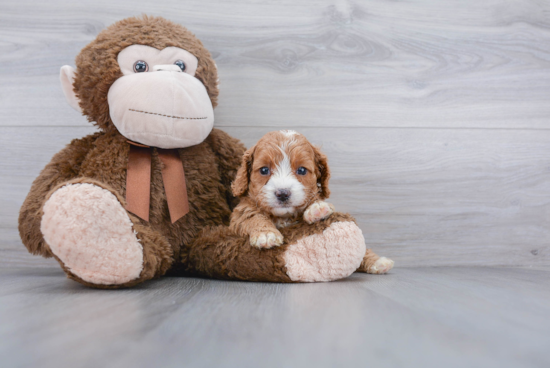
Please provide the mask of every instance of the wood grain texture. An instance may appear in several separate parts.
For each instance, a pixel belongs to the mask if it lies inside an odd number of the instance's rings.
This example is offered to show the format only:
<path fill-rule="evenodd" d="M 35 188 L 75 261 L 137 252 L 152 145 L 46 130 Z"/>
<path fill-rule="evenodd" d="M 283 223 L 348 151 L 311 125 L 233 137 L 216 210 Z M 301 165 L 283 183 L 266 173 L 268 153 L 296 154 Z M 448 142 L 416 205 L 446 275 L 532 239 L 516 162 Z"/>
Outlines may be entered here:
<path fill-rule="evenodd" d="M 356 217 L 368 244 L 379 253 L 392 258 L 401 266 L 469 265 L 531 265 L 550 264 L 550 164 L 547 153 L 550 149 L 550 131 L 471 130 L 340 128 L 305 128 L 299 130 L 328 155 L 332 174 L 330 185 L 332 192 L 331 200 L 338 210 L 351 213 Z M 10 194 L 0 198 L 0 226 L 3 242 L 0 248 L 6 253 L 1 262 L 20 264 L 24 260 L 33 265 L 33 257 L 14 256 L 18 251 L 25 252 L 16 232 L 18 210 L 34 179 L 53 154 L 58 151 L 73 138 L 93 132 L 91 127 L 32 127 L 22 128 L 0 127 L 0 146 L 8 149 L 5 160 L 0 164 L 0 192 Z M 249 148 L 266 132 L 266 128 L 223 128 L 230 134 L 242 139 Z"/>
<path fill-rule="evenodd" d="M 73 63 L 76 54 L 106 26 L 128 16 L 144 13 L 164 16 L 188 27 L 198 35 L 213 54 L 220 70 L 221 96 L 215 123 L 250 146 L 267 131 L 294 127 L 325 148 L 333 170 L 332 199 L 339 209 L 355 215 L 370 247 L 395 259 L 398 265 L 550 265 L 550 137 L 547 126 L 550 115 L 550 8 L 549 2 L 505 0 L 440 2 L 429 0 L 411 2 L 315 0 L 293 1 L 164 1 L 160 3 L 140 1 L 64 1 L 37 2 L 5 0 L 0 3 L 0 148 L 3 158 L 0 162 L 0 264 L 52 267 L 56 262 L 42 261 L 25 254 L 16 230 L 17 213 L 31 183 L 52 155 L 71 140 L 94 131 L 86 119 L 67 106 L 57 79 L 60 65 Z"/>
<path fill-rule="evenodd" d="M 168 278 L 148 282 L 135 288 L 117 291 L 88 289 L 66 278 L 60 270 L 29 269 L 0 269 L 0 357 L 4 367 L 105 367 L 385 367 L 465 368 L 549 367 L 550 363 L 548 348 L 550 341 L 550 271 L 549 267 L 536 269 L 476 268 L 459 267 L 455 268 L 397 268 L 387 275 L 356 274 L 346 280 L 330 283 L 286 285 L 219 281 L 190 278 Z"/>
<path fill-rule="evenodd" d="M 0 105 L 0 126 L 85 125 L 85 119 L 65 108 L 58 80 L 59 68 L 65 64 L 73 64 L 75 56 L 101 29 L 119 19 L 143 13 L 165 16 L 188 27 L 198 35 L 212 52 L 219 67 L 222 91 L 216 118 L 220 126 L 308 126 L 522 128 L 547 129 L 550 110 L 550 3 L 538 0 L 440 1 L 426 0 L 407 2 L 375 0 L 353 2 L 336 0 L 272 1 L 165 1 L 161 3 L 141 0 L 76 2 L 64 0 L 38 2 L 4 0 L 0 5 L 0 77 L 2 81 Z"/>

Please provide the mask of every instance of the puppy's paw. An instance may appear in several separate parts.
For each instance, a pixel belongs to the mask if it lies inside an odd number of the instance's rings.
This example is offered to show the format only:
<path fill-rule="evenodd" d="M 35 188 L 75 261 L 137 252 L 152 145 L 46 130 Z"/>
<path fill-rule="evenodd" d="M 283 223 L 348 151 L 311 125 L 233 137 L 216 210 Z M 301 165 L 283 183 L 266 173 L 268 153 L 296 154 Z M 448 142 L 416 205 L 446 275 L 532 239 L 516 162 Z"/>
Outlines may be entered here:
<path fill-rule="evenodd" d="M 394 261 L 390 259 L 385 257 L 381 257 L 369 268 L 367 272 L 373 274 L 381 274 L 386 273 L 393 268 L 394 264 Z"/>
<path fill-rule="evenodd" d="M 261 249 L 268 249 L 273 247 L 282 245 L 283 241 L 283 236 L 279 231 L 275 230 L 276 231 L 257 232 L 250 235 L 250 244 Z"/>
<path fill-rule="evenodd" d="M 322 201 L 317 201 L 308 207 L 304 213 L 303 217 L 305 221 L 309 224 L 319 221 L 326 218 L 331 215 L 334 211 L 333 206 L 326 202 Z"/>

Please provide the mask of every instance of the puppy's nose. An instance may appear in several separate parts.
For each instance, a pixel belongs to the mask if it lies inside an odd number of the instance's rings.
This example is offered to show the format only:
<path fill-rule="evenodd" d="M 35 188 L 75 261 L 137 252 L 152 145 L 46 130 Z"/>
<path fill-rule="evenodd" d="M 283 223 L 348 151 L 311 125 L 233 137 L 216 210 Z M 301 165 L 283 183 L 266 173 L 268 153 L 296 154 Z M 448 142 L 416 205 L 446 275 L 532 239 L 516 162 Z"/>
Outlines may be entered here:
<path fill-rule="evenodd" d="M 275 192 L 275 195 L 279 201 L 284 202 L 288 200 L 290 198 L 291 194 L 290 190 L 286 189 L 280 189 Z"/>

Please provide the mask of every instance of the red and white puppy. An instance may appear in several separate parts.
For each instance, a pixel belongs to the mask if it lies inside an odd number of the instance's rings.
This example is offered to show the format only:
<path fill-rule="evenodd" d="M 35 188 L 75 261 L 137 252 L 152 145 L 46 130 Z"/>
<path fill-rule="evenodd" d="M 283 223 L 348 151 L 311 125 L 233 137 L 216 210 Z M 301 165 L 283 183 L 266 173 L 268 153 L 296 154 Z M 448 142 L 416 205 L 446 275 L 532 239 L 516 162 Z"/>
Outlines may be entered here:
<path fill-rule="evenodd" d="M 333 213 L 333 206 L 324 201 L 330 194 L 328 183 L 330 175 L 326 157 L 302 135 L 294 131 L 288 130 L 268 133 L 259 140 L 255 146 L 246 151 L 232 187 L 233 195 L 241 198 L 240 203 L 232 212 L 230 227 L 240 235 L 249 236 L 251 245 L 261 248 L 269 248 L 283 244 L 283 237 L 278 229 L 303 220 L 310 224 L 325 218 Z"/>

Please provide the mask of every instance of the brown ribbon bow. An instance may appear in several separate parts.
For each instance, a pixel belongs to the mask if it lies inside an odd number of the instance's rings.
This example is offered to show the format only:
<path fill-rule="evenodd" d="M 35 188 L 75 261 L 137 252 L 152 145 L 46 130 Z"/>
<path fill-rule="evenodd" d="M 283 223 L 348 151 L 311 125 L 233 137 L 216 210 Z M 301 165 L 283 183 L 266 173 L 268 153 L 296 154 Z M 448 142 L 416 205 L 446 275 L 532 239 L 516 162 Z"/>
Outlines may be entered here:
<path fill-rule="evenodd" d="M 146 221 L 149 221 L 150 194 L 152 147 L 139 144 L 134 142 L 128 141 L 130 145 L 127 170 L 126 195 L 126 209 Z M 159 158 L 163 165 L 161 170 L 166 197 L 172 224 L 189 212 L 189 206 L 183 165 L 177 149 L 164 149 L 156 148 Z"/>

